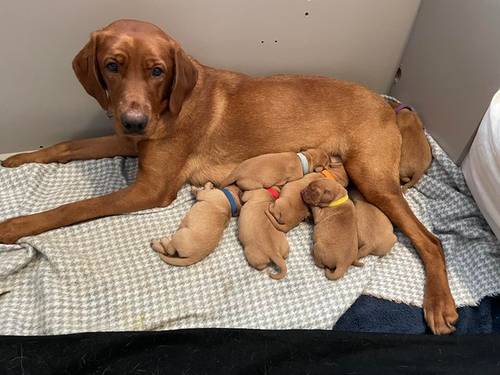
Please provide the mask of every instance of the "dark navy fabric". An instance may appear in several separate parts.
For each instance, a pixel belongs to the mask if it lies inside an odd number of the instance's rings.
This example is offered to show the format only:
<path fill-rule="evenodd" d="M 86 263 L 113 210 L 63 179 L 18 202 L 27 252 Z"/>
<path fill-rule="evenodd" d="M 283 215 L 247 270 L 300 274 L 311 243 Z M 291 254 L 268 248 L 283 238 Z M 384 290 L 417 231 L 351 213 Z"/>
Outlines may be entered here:
<path fill-rule="evenodd" d="M 422 309 L 418 307 L 402 304 L 369 296 L 362 295 L 346 312 L 338 321 L 333 329 L 337 331 L 384 333 L 419 334 L 430 333 L 425 322 Z M 462 307 L 458 309 L 459 319 L 456 325 L 457 330 L 455 334 L 461 335 L 466 334 L 500 333 L 500 297 L 485 297 L 477 307 Z"/>

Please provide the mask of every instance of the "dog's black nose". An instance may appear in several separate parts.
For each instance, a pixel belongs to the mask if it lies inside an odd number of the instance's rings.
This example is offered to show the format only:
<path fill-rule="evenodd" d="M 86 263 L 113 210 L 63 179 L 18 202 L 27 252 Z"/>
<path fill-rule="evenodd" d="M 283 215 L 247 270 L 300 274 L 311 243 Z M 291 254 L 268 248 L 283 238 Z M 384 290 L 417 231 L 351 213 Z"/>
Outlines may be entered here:
<path fill-rule="evenodd" d="M 121 123 L 124 128 L 126 133 L 132 134 L 136 133 L 137 134 L 143 133 L 148 123 L 149 119 L 147 115 L 139 111 L 129 111 L 124 113 L 120 117 Z"/>

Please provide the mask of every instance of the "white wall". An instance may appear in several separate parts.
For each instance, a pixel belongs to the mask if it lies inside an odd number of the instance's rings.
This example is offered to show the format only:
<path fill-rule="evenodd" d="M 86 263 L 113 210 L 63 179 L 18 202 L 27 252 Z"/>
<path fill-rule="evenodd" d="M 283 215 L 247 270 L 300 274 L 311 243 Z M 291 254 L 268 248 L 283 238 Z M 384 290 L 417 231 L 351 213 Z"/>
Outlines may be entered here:
<path fill-rule="evenodd" d="M 329 75 L 361 82 L 378 91 L 385 92 L 389 88 L 421 0 L 166 0 L 38 0 L 18 0 L 10 2 L 3 1 L 0 10 L 0 153 L 36 148 L 40 145 L 47 145 L 66 139 L 87 137 L 111 132 L 111 126 L 92 98 L 87 96 L 73 75 L 71 60 L 86 41 L 90 32 L 120 18 L 133 18 L 147 20 L 162 27 L 184 45 L 186 51 L 205 64 L 237 70 L 251 74 L 264 74 L 290 72 Z"/>
<path fill-rule="evenodd" d="M 467 152 L 473 136 L 493 95 L 500 87 L 500 2 L 493 0 L 423 0 L 414 27 L 401 63 L 402 67 L 402 78 L 394 87 L 391 94 L 415 106 L 420 114 L 426 127 L 443 148 L 455 161 L 460 162 Z"/>

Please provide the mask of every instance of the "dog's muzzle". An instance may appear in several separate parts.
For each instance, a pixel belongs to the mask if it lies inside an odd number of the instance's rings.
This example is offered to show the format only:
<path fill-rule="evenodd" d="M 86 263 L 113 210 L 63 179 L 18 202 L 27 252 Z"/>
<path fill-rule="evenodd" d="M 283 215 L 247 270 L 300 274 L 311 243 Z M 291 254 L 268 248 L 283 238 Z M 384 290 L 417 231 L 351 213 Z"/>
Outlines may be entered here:
<path fill-rule="evenodd" d="M 139 111 L 133 110 L 122 113 L 120 117 L 121 123 L 124 129 L 126 134 L 140 134 L 144 133 L 144 131 L 148 123 L 149 119 L 147 115 Z"/>

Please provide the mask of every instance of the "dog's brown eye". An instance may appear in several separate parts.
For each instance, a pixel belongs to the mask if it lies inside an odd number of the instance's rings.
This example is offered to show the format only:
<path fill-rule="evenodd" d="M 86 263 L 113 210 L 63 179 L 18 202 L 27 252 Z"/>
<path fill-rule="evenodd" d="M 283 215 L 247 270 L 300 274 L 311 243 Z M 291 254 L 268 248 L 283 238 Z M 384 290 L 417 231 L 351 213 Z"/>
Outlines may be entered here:
<path fill-rule="evenodd" d="M 107 70 L 114 73 L 118 72 L 119 66 L 116 62 L 111 62 L 106 65 Z"/>
<path fill-rule="evenodd" d="M 163 70 L 159 67 L 154 67 L 151 72 L 152 76 L 157 77 L 162 75 L 163 74 Z"/>

